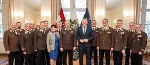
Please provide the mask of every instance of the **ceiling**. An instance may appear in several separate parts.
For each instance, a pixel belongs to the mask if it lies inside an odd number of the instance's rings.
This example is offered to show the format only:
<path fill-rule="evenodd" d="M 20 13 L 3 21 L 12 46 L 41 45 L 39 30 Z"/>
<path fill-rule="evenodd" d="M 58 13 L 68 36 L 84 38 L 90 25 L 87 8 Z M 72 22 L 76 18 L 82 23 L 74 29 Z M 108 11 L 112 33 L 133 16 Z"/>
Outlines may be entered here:
<path fill-rule="evenodd" d="M 25 0 L 25 5 L 27 5 L 31 7 L 32 9 L 36 10 L 40 10 L 41 8 L 41 4 L 40 0 Z M 122 5 L 122 0 L 106 0 L 106 9 L 110 10 L 114 8 Z"/>
<path fill-rule="evenodd" d="M 36 10 L 40 10 L 41 8 L 41 4 L 40 0 L 25 0 L 25 5 L 27 5 L 33 9 Z"/>
<path fill-rule="evenodd" d="M 106 0 L 106 9 L 109 9 L 110 10 L 116 7 L 121 6 L 122 6 L 122 1 L 124 0 Z"/>

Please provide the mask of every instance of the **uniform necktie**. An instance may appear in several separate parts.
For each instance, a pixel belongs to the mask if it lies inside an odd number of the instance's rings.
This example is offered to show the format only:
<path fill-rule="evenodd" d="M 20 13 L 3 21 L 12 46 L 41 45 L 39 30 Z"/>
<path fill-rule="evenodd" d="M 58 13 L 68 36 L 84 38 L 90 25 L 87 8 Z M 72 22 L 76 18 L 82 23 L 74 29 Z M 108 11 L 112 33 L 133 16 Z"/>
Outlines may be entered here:
<path fill-rule="evenodd" d="M 84 35 L 86 32 L 86 28 L 84 26 Z"/>
<path fill-rule="evenodd" d="M 42 33 L 45 34 L 44 30 L 42 30 Z"/>
<path fill-rule="evenodd" d="M 58 31 L 60 34 L 60 29 Z"/>
<path fill-rule="evenodd" d="M 66 30 L 69 31 L 69 29 Z"/>
<path fill-rule="evenodd" d="M 120 32 L 120 29 L 118 29 L 118 32 Z"/>
<path fill-rule="evenodd" d="M 16 34 L 17 34 L 17 31 L 14 30 L 13 32 Z"/>
<path fill-rule="evenodd" d="M 138 32 L 135 33 L 138 34 Z"/>
<path fill-rule="evenodd" d="M 106 27 L 104 27 L 104 31 L 106 31 Z"/>
<path fill-rule="evenodd" d="M 31 32 L 28 32 L 28 36 L 30 33 Z"/>
<path fill-rule="evenodd" d="M 95 28 L 93 27 L 94 32 L 95 30 Z"/>

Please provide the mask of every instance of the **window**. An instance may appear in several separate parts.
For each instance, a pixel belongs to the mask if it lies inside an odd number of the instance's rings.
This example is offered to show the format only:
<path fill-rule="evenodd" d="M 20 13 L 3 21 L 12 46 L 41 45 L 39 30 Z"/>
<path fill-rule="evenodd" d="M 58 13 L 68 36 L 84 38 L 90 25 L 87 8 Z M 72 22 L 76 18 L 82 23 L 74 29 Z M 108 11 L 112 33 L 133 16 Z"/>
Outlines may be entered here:
<path fill-rule="evenodd" d="M 149 30 L 150 26 L 150 0 L 142 0 L 141 3 L 141 14 L 140 12 L 141 15 L 140 20 L 140 24 L 144 25 L 144 29 L 147 34 L 149 39 L 150 39 L 150 28 Z"/>
<path fill-rule="evenodd" d="M 0 10 L 0 37 L 3 37 L 3 33 L 2 26 L 2 12 Z"/>
<path fill-rule="evenodd" d="M 2 6 L 2 0 L 0 0 L 0 40 L 2 40 L 3 34 L 2 21 L 2 8 L 1 10 Z"/>
<path fill-rule="evenodd" d="M 146 34 L 147 33 L 149 39 L 150 37 L 150 28 L 149 30 L 150 26 L 150 11 L 148 11 L 146 12 L 146 16 L 145 29 Z M 150 5 L 150 2 L 149 3 Z"/>
<path fill-rule="evenodd" d="M 61 0 L 62 6 L 66 20 L 68 20 L 72 17 L 76 17 L 78 20 L 79 24 L 80 24 L 85 13 L 86 9 L 86 0 Z M 72 10 L 75 10 L 75 14 L 74 16 L 74 11 Z"/>
<path fill-rule="evenodd" d="M 147 0 L 147 9 L 150 9 L 150 0 Z"/>

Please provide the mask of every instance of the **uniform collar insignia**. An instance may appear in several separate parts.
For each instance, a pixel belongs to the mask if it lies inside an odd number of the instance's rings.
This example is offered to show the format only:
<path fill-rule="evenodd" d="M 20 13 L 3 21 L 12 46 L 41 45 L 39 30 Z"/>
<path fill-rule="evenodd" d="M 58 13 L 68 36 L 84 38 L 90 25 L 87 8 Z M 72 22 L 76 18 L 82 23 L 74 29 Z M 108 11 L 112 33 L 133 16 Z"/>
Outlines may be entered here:
<path fill-rule="evenodd" d="M 131 32 L 135 32 L 135 30 L 133 29 L 129 29 L 128 32 L 133 31 Z"/>
<path fill-rule="evenodd" d="M 12 32 L 16 32 L 16 30 L 9 29 L 11 30 L 8 31 Z"/>
<path fill-rule="evenodd" d="M 68 28 L 65 28 L 66 31 Z M 71 28 L 68 29 L 71 30 Z"/>
<path fill-rule="evenodd" d="M 92 27 L 92 31 L 94 29 L 95 30 L 98 28 L 96 27 Z"/>
<path fill-rule="evenodd" d="M 22 31 L 22 29 L 17 29 L 18 31 Z"/>
<path fill-rule="evenodd" d="M 50 28 L 46 27 L 45 30 L 48 30 Z"/>
<path fill-rule="evenodd" d="M 44 32 L 44 30 L 40 29 L 40 32 Z"/>
<path fill-rule="evenodd" d="M 120 30 L 121 31 L 125 30 L 122 28 L 116 28 L 116 31 Z"/>
<path fill-rule="evenodd" d="M 25 30 L 25 34 L 30 33 L 32 32 L 30 31 Z"/>
<path fill-rule="evenodd" d="M 104 28 L 106 28 L 106 30 L 109 30 L 109 26 L 106 26 L 106 27 L 102 27 L 103 32 L 104 30 Z"/>
<path fill-rule="evenodd" d="M 30 29 L 33 31 L 35 31 L 35 29 Z"/>

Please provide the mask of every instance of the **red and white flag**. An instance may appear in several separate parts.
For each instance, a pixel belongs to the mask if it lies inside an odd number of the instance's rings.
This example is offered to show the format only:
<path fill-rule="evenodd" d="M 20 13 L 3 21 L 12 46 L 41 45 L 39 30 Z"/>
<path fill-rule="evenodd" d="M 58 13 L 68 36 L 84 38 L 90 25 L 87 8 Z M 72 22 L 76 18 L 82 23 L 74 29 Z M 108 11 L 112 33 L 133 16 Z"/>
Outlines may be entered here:
<path fill-rule="evenodd" d="M 62 7 L 60 11 L 60 12 L 57 18 L 56 26 L 57 28 L 57 22 L 59 21 L 63 21 L 64 24 L 66 20 L 64 14 Z"/>

